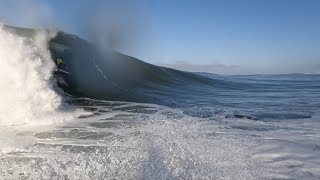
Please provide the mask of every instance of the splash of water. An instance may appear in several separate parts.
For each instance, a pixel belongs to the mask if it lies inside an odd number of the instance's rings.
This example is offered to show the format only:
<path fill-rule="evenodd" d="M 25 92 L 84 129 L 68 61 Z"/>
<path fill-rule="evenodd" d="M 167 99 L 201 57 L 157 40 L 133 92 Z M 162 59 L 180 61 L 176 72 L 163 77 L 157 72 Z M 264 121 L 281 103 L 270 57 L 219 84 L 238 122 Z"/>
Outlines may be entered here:
<path fill-rule="evenodd" d="M 66 106 L 63 102 L 63 98 L 55 91 L 56 83 L 52 75 L 55 65 L 51 59 L 50 52 L 47 50 L 46 43 L 50 37 L 44 33 L 37 33 L 33 40 L 20 37 L 6 31 L 0 26 L 0 97 L 1 101 L 0 106 L 0 126 L 25 125 L 23 124 L 34 125 L 44 125 L 62 122 L 73 118 L 72 113 L 66 111 Z"/>

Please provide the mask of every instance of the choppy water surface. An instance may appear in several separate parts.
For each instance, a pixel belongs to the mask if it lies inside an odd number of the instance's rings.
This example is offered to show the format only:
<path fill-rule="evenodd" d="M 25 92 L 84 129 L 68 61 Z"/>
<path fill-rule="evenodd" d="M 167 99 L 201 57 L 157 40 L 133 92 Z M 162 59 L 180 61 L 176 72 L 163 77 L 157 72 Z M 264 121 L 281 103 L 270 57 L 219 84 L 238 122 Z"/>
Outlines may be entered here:
<path fill-rule="evenodd" d="M 118 101 L 100 101 L 82 98 L 73 98 L 69 103 L 87 111 L 74 120 L 51 127 L 3 128 L 1 135 L 1 144 L 0 176 L 6 179 L 109 179 L 284 179 L 320 179 L 320 122 L 317 113 L 319 109 L 319 75 L 284 75 L 282 76 L 255 76 L 219 77 L 242 84 L 240 89 L 226 91 L 218 90 L 199 95 L 194 91 L 186 98 L 175 102 L 173 108 L 152 104 L 122 102 Z M 172 102 L 179 98 L 178 94 L 175 98 L 167 99 Z M 247 90 L 242 86 L 247 83 Z M 175 106 L 180 103 L 179 107 Z"/>

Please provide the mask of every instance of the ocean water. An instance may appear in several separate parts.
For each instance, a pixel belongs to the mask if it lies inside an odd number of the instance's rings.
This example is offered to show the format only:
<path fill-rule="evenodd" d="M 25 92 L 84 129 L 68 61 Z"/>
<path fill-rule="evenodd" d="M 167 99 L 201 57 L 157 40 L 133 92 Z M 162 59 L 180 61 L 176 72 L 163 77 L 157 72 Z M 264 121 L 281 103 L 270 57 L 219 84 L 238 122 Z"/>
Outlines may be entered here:
<path fill-rule="evenodd" d="M 150 80 L 129 76 L 124 72 L 122 77 L 138 82 L 138 86 L 127 85 L 126 81 L 114 79 L 97 67 L 98 73 L 103 74 L 106 81 L 112 81 L 113 86 L 121 92 L 107 99 L 101 100 L 65 93 L 53 72 L 55 67 L 45 43 L 30 43 L 30 39 L 18 36 L 1 29 L 0 34 L 0 100 L 0 179 L 320 179 L 320 75 L 306 74 L 233 76 L 224 76 L 206 73 L 187 73 L 151 66 L 153 74 L 144 73 Z M 46 37 L 38 39 L 46 41 Z"/>

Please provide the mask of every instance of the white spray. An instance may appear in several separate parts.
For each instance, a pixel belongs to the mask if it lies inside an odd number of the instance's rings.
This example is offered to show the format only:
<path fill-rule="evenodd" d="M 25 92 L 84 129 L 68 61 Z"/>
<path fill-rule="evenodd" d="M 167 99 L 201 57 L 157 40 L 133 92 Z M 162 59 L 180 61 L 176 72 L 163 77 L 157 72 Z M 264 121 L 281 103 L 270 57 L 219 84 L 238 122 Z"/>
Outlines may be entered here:
<path fill-rule="evenodd" d="M 37 33 L 33 43 L 28 39 L 7 32 L 0 26 L 0 112 L 0 126 L 25 125 L 23 124 L 40 125 L 44 125 L 58 123 L 73 118 L 72 113 L 65 111 L 63 107 L 64 105 L 62 99 L 53 88 L 56 84 L 52 75 L 55 66 L 51 58 L 50 53 L 47 49 L 46 45 L 49 38 L 45 33 Z"/>

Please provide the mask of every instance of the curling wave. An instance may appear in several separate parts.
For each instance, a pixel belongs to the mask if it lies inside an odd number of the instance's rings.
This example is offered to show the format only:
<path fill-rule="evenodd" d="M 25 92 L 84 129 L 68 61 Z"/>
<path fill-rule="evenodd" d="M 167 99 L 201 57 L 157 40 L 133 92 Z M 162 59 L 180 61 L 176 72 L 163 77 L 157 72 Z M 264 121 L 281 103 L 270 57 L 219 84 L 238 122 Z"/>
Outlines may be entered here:
<path fill-rule="evenodd" d="M 214 84 L 216 88 L 227 86 L 231 88 L 229 83 L 221 80 L 209 78 L 192 73 L 180 71 L 168 68 L 153 65 L 123 54 L 113 51 L 106 50 L 103 52 L 90 43 L 74 35 L 67 34 L 63 32 L 58 32 L 56 36 L 49 41 L 48 45 L 53 60 L 63 60 L 62 65 L 55 74 L 60 86 L 67 92 L 76 96 L 87 97 L 96 99 L 111 100 L 119 100 L 139 102 L 149 102 L 162 104 L 163 95 L 170 94 L 165 90 L 175 91 L 188 84 L 198 85 L 209 84 Z M 32 29 L 20 28 L 5 26 L 8 30 L 24 37 L 33 37 L 36 31 Z"/>

